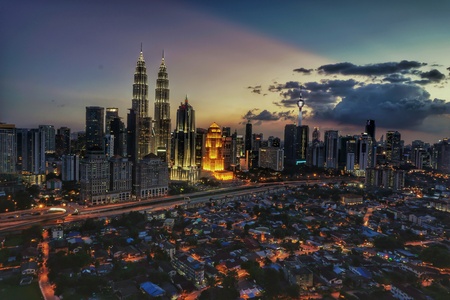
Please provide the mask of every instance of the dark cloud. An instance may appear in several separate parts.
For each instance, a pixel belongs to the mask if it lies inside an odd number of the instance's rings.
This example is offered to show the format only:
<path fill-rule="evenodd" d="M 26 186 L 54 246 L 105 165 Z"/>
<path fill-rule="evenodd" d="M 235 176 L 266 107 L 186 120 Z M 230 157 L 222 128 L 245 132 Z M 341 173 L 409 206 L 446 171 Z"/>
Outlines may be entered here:
<path fill-rule="evenodd" d="M 391 74 L 383 78 L 383 81 L 386 81 L 392 83 L 409 82 L 411 81 L 411 78 L 405 77 L 403 75 L 396 73 L 395 74 Z"/>
<path fill-rule="evenodd" d="M 433 115 L 450 114 L 450 103 L 437 99 L 431 100 L 428 92 L 418 85 L 394 83 L 396 84 L 371 84 L 359 87 L 349 92 L 346 96 L 342 97 L 340 102 L 333 109 L 327 108 L 322 110 L 318 109 L 314 112 L 313 118 L 317 120 L 333 120 L 343 124 L 363 124 L 364 120 L 369 119 L 380 120 L 381 126 L 402 129 L 417 127 L 422 124 L 425 118 Z"/>
<path fill-rule="evenodd" d="M 247 121 L 256 121 L 255 125 L 259 125 L 263 122 L 273 121 L 284 120 L 289 120 L 294 121 L 295 117 L 293 113 L 294 112 L 293 110 L 289 111 L 275 112 L 269 112 L 268 110 L 264 110 L 259 113 L 256 113 L 260 110 L 258 109 L 251 109 L 241 118 Z M 247 122 L 241 122 L 241 124 L 245 124 Z"/>
<path fill-rule="evenodd" d="M 327 74 L 358 75 L 369 76 L 386 75 L 394 73 L 403 72 L 422 67 L 427 64 L 414 61 L 408 61 L 404 60 L 400 62 L 390 62 L 373 64 L 363 65 L 359 66 L 348 62 L 332 64 L 323 65 L 318 68 L 319 73 Z"/>
<path fill-rule="evenodd" d="M 307 69 L 302 67 L 300 68 L 294 69 L 293 71 L 295 72 L 302 73 L 306 75 L 308 75 L 312 73 L 313 69 Z"/>
<path fill-rule="evenodd" d="M 429 70 L 431 71 L 421 73 L 420 76 L 422 78 L 427 79 L 433 82 L 439 82 L 444 79 L 445 79 L 445 75 L 436 69 Z"/>
<path fill-rule="evenodd" d="M 288 81 L 287 83 L 281 84 L 275 82 L 274 84 L 269 86 L 268 90 L 272 92 L 279 92 L 283 90 L 284 89 L 301 89 L 302 87 L 300 83 L 296 81 Z"/>

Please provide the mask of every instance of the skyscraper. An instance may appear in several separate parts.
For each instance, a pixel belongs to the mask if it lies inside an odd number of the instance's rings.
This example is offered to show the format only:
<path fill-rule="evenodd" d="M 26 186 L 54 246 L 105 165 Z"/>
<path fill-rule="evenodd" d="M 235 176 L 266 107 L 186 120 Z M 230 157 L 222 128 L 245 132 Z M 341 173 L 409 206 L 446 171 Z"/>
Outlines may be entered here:
<path fill-rule="evenodd" d="M 372 143 L 376 143 L 375 136 L 375 120 L 367 120 L 365 128 L 365 132 L 371 137 L 372 141 Z"/>
<path fill-rule="evenodd" d="M 151 119 L 148 115 L 148 88 L 145 61 L 143 56 L 142 47 L 141 49 L 134 75 L 132 109 L 136 112 L 137 126 L 136 130 L 137 140 L 137 159 L 141 159 L 151 151 L 150 145 L 151 139 Z"/>
<path fill-rule="evenodd" d="M 334 169 L 338 167 L 338 131 L 333 130 L 329 130 L 325 132 L 325 136 L 324 140 L 325 144 L 325 167 L 328 168 L 332 168 Z"/>
<path fill-rule="evenodd" d="M 284 135 L 284 165 L 289 166 L 294 166 L 295 164 L 296 150 L 295 146 L 296 136 L 296 125 L 294 124 L 287 124 L 286 126 L 285 124 Z"/>
<path fill-rule="evenodd" d="M 110 134 L 111 128 L 111 123 L 113 120 L 114 119 L 119 117 L 118 112 L 119 111 L 118 108 L 114 108 L 110 107 L 111 108 L 106 108 L 105 123 L 105 134 Z"/>
<path fill-rule="evenodd" d="M 301 126 L 297 126 L 296 147 L 296 164 L 301 164 L 306 163 L 307 157 L 307 152 L 309 140 L 309 128 L 306 124 Z"/>
<path fill-rule="evenodd" d="M 214 122 L 208 129 L 206 136 L 205 151 L 205 156 L 203 162 L 203 169 L 209 171 L 224 171 L 223 143 L 222 138 L 222 133 L 220 127 Z"/>
<path fill-rule="evenodd" d="M 0 173 L 16 173 L 17 144 L 16 139 L 16 130 L 15 125 L 10 124 L 6 124 L 0 123 Z"/>
<path fill-rule="evenodd" d="M 186 96 L 184 103 L 181 103 L 177 111 L 176 122 L 176 127 L 174 133 L 174 160 L 171 172 L 171 179 L 175 180 L 196 181 L 198 174 L 195 159 L 195 145 L 196 137 L 195 116 L 195 112 L 193 108 L 189 103 Z"/>
<path fill-rule="evenodd" d="M 103 149 L 104 141 L 104 108 L 96 106 L 90 106 L 86 108 L 86 123 L 85 127 L 86 135 L 86 149 L 87 151 Z"/>
<path fill-rule="evenodd" d="M 169 83 L 167 69 L 165 63 L 164 52 L 161 62 L 156 83 L 155 96 L 154 116 L 155 138 L 155 150 L 159 153 L 165 153 L 163 160 L 169 162 L 171 155 L 171 123 L 170 114 L 169 91 Z"/>
<path fill-rule="evenodd" d="M 386 159 L 391 162 L 400 162 L 402 153 L 401 140 L 401 134 L 397 131 L 388 131 L 386 135 L 386 142 L 385 147 L 386 155 Z"/>

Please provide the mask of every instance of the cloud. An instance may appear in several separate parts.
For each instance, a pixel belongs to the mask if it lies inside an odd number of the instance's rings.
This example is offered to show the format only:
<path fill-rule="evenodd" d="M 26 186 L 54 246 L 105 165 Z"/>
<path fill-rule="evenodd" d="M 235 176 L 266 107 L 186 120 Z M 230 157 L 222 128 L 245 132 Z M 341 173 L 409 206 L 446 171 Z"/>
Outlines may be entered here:
<path fill-rule="evenodd" d="M 306 75 L 308 75 L 312 73 L 313 69 L 307 69 L 302 67 L 300 68 L 294 69 L 293 71 L 298 73 L 302 73 Z"/>
<path fill-rule="evenodd" d="M 423 78 L 427 79 L 433 82 L 439 82 L 444 79 L 445 79 L 445 75 L 438 70 L 437 69 L 433 69 L 427 72 L 424 72 L 420 74 L 420 77 Z"/>
<path fill-rule="evenodd" d="M 332 74 L 353 75 L 373 76 L 393 74 L 392 73 L 404 72 L 408 73 L 410 70 L 419 68 L 427 64 L 415 61 L 409 61 L 403 60 L 399 62 L 390 62 L 373 64 L 361 65 L 357 65 L 347 62 L 332 64 L 323 65 L 318 68 L 319 73 L 328 75 Z"/>
<path fill-rule="evenodd" d="M 268 110 L 264 110 L 259 113 L 256 113 L 260 110 L 258 109 L 252 109 L 247 112 L 242 118 L 246 122 L 241 122 L 241 124 L 246 124 L 248 120 L 249 121 L 256 121 L 255 125 L 259 125 L 263 122 L 266 122 L 282 120 L 289 120 L 294 121 L 296 117 L 295 118 L 294 112 L 293 110 L 289 111 L 273 112 L 269 112 Z"/>
<path fill-rule="evenodd" d="M 391 83 L 409 82 L 411 81 L 411 78 L 407 77 L 404 77 L 403 75 L 396 73 L 392 74 L 390 74 L 382 79 L 384 80 L 382 81 L 387 81 Z"/>
<path fill-rule="evenodd" d="M 259 86 L 249 86 L 246 88 L 251 89 L 251 91 L 252 93 L 261 94 L 261 85 L 257 85 Z"/>
<path fill-rule="evenodd" d="M 362 86 L 354 89 L 341 99 L 333 109 L 328 108 L 323 110 L 318 109 L 313 113 L 313 118 L 318 121 L 325 120 L 332 120 L 342 124 L 349 124 L 358 125 L 363 124 L 366 119 L 375 119 L 383 127 L 388 127 L 398 129 L 409 129 L 420 126 L 427 117 L 435 115 L 450 114 L 450 103 L 437 99 L 431 100 L 428 92 L 420 86 L 409 84 L 394 83 L 392 84 L 371 84 Z"/>

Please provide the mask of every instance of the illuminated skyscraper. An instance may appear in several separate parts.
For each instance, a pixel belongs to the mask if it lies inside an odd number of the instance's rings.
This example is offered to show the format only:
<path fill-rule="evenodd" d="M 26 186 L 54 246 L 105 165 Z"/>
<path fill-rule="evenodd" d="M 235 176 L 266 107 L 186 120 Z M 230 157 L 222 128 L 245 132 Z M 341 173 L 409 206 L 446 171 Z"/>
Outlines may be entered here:
<path fill-rule="evenodd" d="M 105 134 L 110 134 L 111 128 L 111 123 L 114 119 L 119 117 L 118 112 L 118 108 L 106 108 L 105 123 Z"/>
<path fill-rule="evenodd" d="M 198 177 L 198 173 L 195 160 L 195 145 L 196 137 L 195 114 L 193 107 L 188 102 L 187 96 L 185 102 L 181 103 L 177 111 L 176 126 L 174 133 L 174 160 L 171 172 L 171 179 L 173 180 L 196 181 Z"/>
<path fill-rule="evenodd" d="M 155 150 L 159 153 L 165 153 L 163 160 L 169 162 L 171 155 L 170 151 L 171 149 L 171 123 L 170 114 L 169 91 L 169 83 L 167 71 L 165 63 L 164 53 L 162 59 L 159 69 L 158 76 L 156 83 L 155 96 L 154 116 L 155 138 Z"/>
<path fill-rule="evenodd" d="M 145 61 L 143 56 L 142 47 L 137 63 L 134 75 L 132 109 L 136 112 L 137 126 L 136 133 L 137 149 L 137 159 L 141 159 L 151 151 L 151 119 L 148 115 L 148 88 Z"/>
<path fill-rule="evenodd" d="M 215 122 L 209 128 L 206 136 L 205 151 L 205 156 L 203 162 L 203 169 L 207 171 L 223 171 L 224 169 L 223 143 L 222 138 L 222 133 L 220 128 Z"/>

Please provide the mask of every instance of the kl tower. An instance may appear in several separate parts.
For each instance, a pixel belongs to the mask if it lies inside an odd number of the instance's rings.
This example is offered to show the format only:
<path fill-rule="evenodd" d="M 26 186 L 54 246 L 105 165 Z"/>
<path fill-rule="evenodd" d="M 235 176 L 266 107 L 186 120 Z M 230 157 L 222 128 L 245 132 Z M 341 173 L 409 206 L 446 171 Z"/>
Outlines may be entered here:
<path fill-rule="evenodd" d="M 302 107 L 303 107 L 305 103 L 303 99 L 301 94 L 300 93 L 300 97 L 298 101 L 297 100 L 297 105 L 299 109 L 298 120 L 297 127 L 301 127 L 302 125 Z"/>

